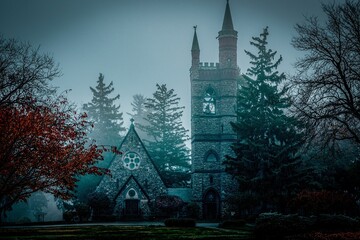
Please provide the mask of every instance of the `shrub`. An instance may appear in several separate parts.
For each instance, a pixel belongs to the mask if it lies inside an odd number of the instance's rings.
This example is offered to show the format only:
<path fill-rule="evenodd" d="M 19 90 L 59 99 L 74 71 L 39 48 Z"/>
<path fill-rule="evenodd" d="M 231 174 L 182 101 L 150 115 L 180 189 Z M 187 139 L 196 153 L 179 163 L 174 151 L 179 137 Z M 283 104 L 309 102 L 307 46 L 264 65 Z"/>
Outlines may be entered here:
<path fill-rule="evenodd" d="M 354 198 L 348 193 L 332 191 L 303 191 L 298 194 L 292 201 L 290 205 L 294 210 L 299 211 L 303 214 L 307 215 L 330 214 L 341 214 L 345 213 L 349 215 L 353 215 L 359 213 L 359 208 Z"/>
<path fill-rule="evenodd" d="M 264 213 L 260 214 L 256 221 L 255 229 L 255 233 L 259 238 L 270 237 L 278 238 L 303 232 L 310 228 L 311 225 L 313 224 L 309 218 L 300 217 L 297 215 L 284 215 L 277 213 Z"/>
<path fill-rule="evenodd" d="M 258 219 L 256 220 L 255 231 L 256 236 L 260 239 L 267 238 L 272 238 L 277 239 L 286 236 L 299 234 L 314 231 L 352 231 L 359 230 L 359 223 L 357 220 L 347 216 L 339 215 L 320 215 L 316 217 L 301 217 L 297 215 L 282 215 L 278 213 L 264 213 L 259 215 Z"/>
<path fill-rule="evenodd" d="M 186 217 L 196 219 L 199 217 L 200 211 L 200 207 L 195 203 L 189 203 L 189 204 L 185 206 L 185 211 Z"/>
<path fill-rule="evenodd" d="M 93 216 L 93 221 L 98 222 L 111 222 L 116 221 L 116 216 L 112 215 L 95 215 L 97 216 Z"/>
<path fill-rule="evenodd" d="M 63 213 L 63 220 L 64 218 L 65 222 L 69 223 L 74 221 L 73 220 L 76 214 L 74 213 L 76 212 L 71 211 L 67 211 Z"/>
<path fill-rule="evenodd" d="M 19 224 L 26 224 L 31 223 L 31 222 L 30 218 L 26 217 L 21 217 L 23 218 L 18 219 L 16 223 Z"/>
<path fill-rule="evenodd" d="M 327 233 L 316 232 L 309 234 L 308 238 L 312 240 L 356 240 L 360 239 L 360 232 L 350 232 L 332 233 Z"/>
<path fill-rule="evenodd" d="M 78 203 L 74 205 L 76 212 L 79 217 L 79 219 L 81 222 L 84 221 L 88 220 L 88 219 L 90 216 L 90 209 L 88 205 L 84 203 Z"/>
<path fill-rule="evenodd" d="M 94 192 L 90 194 L 89 193 L 88 204 L 93 210 L 94 216 L 111 215 L 112 211 L 114 207 L 114 202 L 109 199 L 106 194 L 105 194 L 98 192 Z"/>
<path fill-rule="evenodd" d="M 172 195 L 165 195 L 161 196 L 158 196 L 155 200 L 155 206 L 157 210 L 158 208 L 158 215 L 168 217 L 172 217 L 178 214 L 181 209 L 184 205 L 184 203 L 182 199 L 180 197 Z"/>
<path fill-rule="evenodd" d="M 246 221 L 242 219 L 238 219 L 240 220 L 228 220 L 224 221 L 221 223 L 219 225 L 220 228 L 233 229 L 235 229 L 243 227 L 246 223 Z"/>
<path fill-rule="evenodd" d="M 188 218 L 178 218 L 180 219 L 172 218 L 167 218 L 169 219 L 165 219 L 164 223 L 166 227 L 195 227 L 196 225 L 196 221 L 194 219 Z"/>
<path fill-rule="evenodd" d="M 359 228 L 359 222 L 355 219 L 347 216 L 341 215 L 334 215 L 322 214 L 317 217 L 317 221 L 315 222 L 314 229 L 318 230 L 339 231 L 351 231 L 358 230 Z"/>
<path fill-rule="evenodd" d="M 184 204 L 184 203 L 180 197 L 171 195 L 164 195 L 162 196 L 158 196 L 155 201 L 156 207 L 162 209 L 171 211 L 180 209 Z"/>

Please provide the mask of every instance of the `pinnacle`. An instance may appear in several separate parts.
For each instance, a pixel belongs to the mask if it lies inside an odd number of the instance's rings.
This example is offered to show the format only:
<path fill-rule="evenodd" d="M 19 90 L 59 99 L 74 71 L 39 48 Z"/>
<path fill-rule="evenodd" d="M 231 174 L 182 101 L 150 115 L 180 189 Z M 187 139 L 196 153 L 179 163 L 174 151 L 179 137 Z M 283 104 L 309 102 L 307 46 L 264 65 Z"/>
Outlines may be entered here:
<path fill-rule="evenodd" d="M 222 31 L 227 30 L 234 30 L 233 25 L 230 9 L 229 5 L 229 1 L 227 0 L 227 2 L 225 12 L 222 28 Z"/>
<path fill-rule="evenodd" d="M 190 50 L 194 51 L 198 51 L 200 50 L 197 36 L 196 31 L 197 26 L 194 26 L 194 36 L 193 38 L 192 49 Z"/>

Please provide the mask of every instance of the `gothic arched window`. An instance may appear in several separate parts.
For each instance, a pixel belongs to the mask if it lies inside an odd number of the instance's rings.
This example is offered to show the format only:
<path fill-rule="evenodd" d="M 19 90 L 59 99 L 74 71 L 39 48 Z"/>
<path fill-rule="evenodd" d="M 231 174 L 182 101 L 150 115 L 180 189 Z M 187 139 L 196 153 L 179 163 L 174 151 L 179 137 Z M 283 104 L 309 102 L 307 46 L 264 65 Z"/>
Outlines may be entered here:
<path fill-rule="evenodd" d="M 212 150 L 210 150 L 206 155 L 205 160 L 208 162 L 214 162 L 218 160 L 218 156 L 217 156 L 216 152 L 215 152 Z"/>
<path fill-rule="evenodd" d="M 209 86 L 206 91 L 205 94 L 203 101 L 203 112 L 206 114 L 215 114 L 216 112 L 216 105 L 215 92 L 213 88 Z"/>

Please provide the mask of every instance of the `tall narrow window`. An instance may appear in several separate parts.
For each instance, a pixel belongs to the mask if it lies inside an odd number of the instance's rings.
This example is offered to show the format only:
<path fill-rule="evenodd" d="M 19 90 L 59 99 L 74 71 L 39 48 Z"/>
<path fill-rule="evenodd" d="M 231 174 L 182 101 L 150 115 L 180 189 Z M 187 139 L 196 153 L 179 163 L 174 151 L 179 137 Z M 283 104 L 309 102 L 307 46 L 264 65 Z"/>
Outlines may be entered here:
<path fill-rule="evenodd" d="M 203 104 L 203 112 L 206 114 L 214 114 L 217 112 L 215 111 L 216 109 L 215 92 L 213 88 L 209 86 L 206 91 L 205 94 Z"/>

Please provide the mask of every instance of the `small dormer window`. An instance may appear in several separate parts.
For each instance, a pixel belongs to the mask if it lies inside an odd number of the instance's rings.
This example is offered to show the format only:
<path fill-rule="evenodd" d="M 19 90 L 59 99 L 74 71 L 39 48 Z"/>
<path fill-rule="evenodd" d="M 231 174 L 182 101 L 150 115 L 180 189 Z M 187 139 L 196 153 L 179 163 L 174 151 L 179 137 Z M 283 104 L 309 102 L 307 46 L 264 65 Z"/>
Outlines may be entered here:
<path fill-rule="evenodd" d="M 216 109 L 215 93 L 214 89 L 209 86 L 206 91 L 205 94 L 203 104 L 203 111 L 206 115 L 207 114 L 211 115 L 216 113 Z"/>

